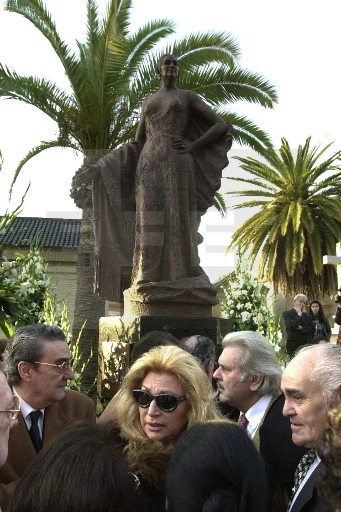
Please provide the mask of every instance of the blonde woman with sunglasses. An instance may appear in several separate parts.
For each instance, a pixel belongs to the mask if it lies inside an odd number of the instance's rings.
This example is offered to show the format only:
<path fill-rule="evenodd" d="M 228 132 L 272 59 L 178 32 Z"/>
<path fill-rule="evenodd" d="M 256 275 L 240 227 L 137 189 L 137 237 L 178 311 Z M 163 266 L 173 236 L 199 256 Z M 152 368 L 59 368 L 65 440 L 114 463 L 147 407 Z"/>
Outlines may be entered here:
<path fill-rule="evenodd" d="M 170 456 L 175 444 L 186 429 L 196 423 L 210 419 L 222 418 L 215 405 L 214 391 L 198 361 L 190 354 L 178 347 L 172 346 L 165 346 L 153 349 L 139 358 L 133 365 L 124 379 L 116 407 L 116 414 L 120 435 L 123 438 L 130 465 L 141 481 L 141 488 L 149 500 L 150 510 L 154 512 L 165 512 L 165 484 Z"/>

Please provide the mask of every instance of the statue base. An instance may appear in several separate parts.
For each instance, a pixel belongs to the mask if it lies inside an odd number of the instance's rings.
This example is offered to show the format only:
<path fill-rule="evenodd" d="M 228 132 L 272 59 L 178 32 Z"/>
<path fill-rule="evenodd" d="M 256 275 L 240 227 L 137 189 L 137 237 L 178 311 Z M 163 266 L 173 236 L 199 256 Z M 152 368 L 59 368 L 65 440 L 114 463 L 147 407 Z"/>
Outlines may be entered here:
<path fill-rule="evenodd" d="M 161 316 L 166 318 L 169 314 L 173 317 L 212 317 L 212 305 L 197 304 L 193 304 L 186 302 L 165 302 L 145 303 L 131 300 L 124 297 L 124 314 L 128 316 L 145 317 L 156 317 Z"/>
<path fill-rule="evenodd" d="M 142 317 L 146 316 L 185 317 L 212 317 L 212 307 L 220 302 L 216 299 L 217 289 L 211 284 L 206 274 L 197 277 L 193 277 L 170 281 L 152 282 L 140 283 L 129 288 L 124 291 L 124 316 L 137 316 Z"/>

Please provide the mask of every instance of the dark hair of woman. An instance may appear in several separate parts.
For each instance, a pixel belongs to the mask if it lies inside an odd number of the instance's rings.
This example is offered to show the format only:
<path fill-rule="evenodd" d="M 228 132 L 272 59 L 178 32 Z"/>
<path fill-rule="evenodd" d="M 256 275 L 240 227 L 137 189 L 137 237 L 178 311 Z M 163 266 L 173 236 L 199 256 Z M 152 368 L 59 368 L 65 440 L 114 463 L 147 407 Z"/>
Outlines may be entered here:
<path fill-rule="evenodd" d="M 312 300 L 309 304 L 309 309 L 308 313 L 314 318 L 315 315 L 314 314 L 312 311 L 311 306 L 314 304 L 318 304 L 319 308 L 317 315 L 321 323 L 324 322 L 326 317 L 325 316 L 323 310 L 322 304 L 317 300 Z"/>
<path fill-rule="evenodd" d="M 145 512 L 141 499 L 138 479 L 131 473 L 125 458 L 112 441 L 111 433 L 103 426 L 87 421 L 77 421 L 65 429 L 48 444 L 37 456 L 24 473 L 17 485 L 8 508 L 7 512 Z"/>
<path fill-rule="evenodd" d="M 238 512 L 238 500 L 237 495 L 225 489 L 216 489 L 206 500 L 202 508 L 202 512 Z"/>
<path fill-rule="evenodd" d="M 313 299 L 309 304 L 309 310 L 308 312 L 311 316 L 316 329 L 316 335 L 324 335 L 329 341 L 331 337 L 331 330 L 329 322 L 324 313 L 322 305 L 320 301 Z M 317 313 L 313 312 L 312 307 L 315 303 L 318 307 Z M 316 343 L 316 340 L 313 340 L 313 343 Z"/>
<path fill-rule="evenodd" d="M 237 425 L 225 420 L 214 420 L 193 425 L 181 437 L 175 446 L 172 456 L 167 481 L 166 493 L 170 512 L 251 512 L 263 512 L 267 510 L 268 502 L 266 477 L 263 463 L 256 449 L 244 430 Z"/>
<path fill-rule="evenodd" d="M 145 353 L 154 348 L 158 346 L 163 346 L 172 345 L 180 347 L 180 342 L 170 333 L 166 331 L 160 331 L 154 330 L 149 332 L 137 341 L 134 345 L 131 354 L 131 365 L 140 357 Z"/>
<path fill-rule="evenodd" d="M 312 341 L 313 344 L 317 344 L 321 342 L 322 341 L 329 342 L 328 338 L 324 335 L 320 334 L 315 336 L 314 337 Z"/>

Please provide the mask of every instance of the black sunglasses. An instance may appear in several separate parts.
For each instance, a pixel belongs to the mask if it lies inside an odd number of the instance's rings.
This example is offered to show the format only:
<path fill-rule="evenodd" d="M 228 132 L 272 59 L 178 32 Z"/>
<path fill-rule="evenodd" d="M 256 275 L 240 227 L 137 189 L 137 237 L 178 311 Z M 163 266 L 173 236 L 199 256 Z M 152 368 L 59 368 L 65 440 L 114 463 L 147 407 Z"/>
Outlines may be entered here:
<path fill-rule="evenodd" d="M 186 400 L 186 395 L 179 396 L 172 394 L 166 393 L 155 395 L 143 390 L 139 389 L 133 390 L 133 395 L 134 399 L 139 407 L 145 408 L 149 407 L 154 399 L 159 409 L 165 412 L 170 412 L 176 409 L 180 402 Z"/>

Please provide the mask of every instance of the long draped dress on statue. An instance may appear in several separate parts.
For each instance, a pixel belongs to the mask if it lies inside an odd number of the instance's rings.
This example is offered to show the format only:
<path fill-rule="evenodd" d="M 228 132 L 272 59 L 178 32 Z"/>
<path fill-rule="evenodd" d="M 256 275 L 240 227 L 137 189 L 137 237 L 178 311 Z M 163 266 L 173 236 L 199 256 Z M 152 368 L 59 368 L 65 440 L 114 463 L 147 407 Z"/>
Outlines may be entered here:
<path fill-rule="evenodd" d="M 133 259 L 130 290 L 156 300 L 167 295 L 170 300 L 182 299 L 216 304 L 216 292 L 199 263 L 198 250 L 200 218 L 213 203 L 214 194 L 220 186 L 222 169 L 228 165 L 226 153 L 231 147 L 232 133 L 228 131 L 216 141 L 192 153 L 181 153 L 172 147 L 172 137 L 181 136 L 192 142 L 202 135 L 210 126 L 205 120 L 195 117 L 189 108 L 188 91 L 177 89 L 170 91 L 160 91 L 146 98 L 142 107 L 145 120 L 146 140 L 141 152 L 136 143 L 126 145 L 101 159 L 98 164 L 101 168 L 101 177 L 94 182 L 94 196 L 96 255 L 97 266 L 103 270 L 98 272 L 97 287 L 102 298 L 117 300 L 119 287 L 108 283 L 121 272 L 114 269 L 123 243 L 129 250 L 123 258 L 118 258 L 120 266 L 126 269 L 133 252 Z M 132 231 L 128 228 L 128 242 L 124 242 L 117 232 L 117 226 L 131 223 L 116 218 L 122 215 L 134 222 L 135 244 L 132 251 Z M 134 195 L 136 203 L 136 219 L 132 220 L 133 200 Z M 122 214 L 122 203 L 128 199 L 129 205 Z M 116 232 L 112 235 L 106 235 L 107 229 Z M 110 270 L 103 257 L 110 260 Z M 137 161 L 137 166 L 134 184 L 134 166 Z M 103 224 L 105 218 L 105 232 Z M 121 238 L 120 244 L 116 243 Z"/>
<path fill-rule="evenodd" d="M 196 277 L 205 273 L 199 266 L 198 249 L 198 227 L 195 170 L 193 158 L 190 153 L 179 154 L 179 151 L 172 147 L 172 136 L 185 136 L 190 117 L 186 91 L 176 90 L 165 93 L 158 93 L 147 98 L 143 106 L 146 131 L 146 139 L 138 163 L 136 177 L 136 238 L 132 276 L 132 285 L 149 282 L 172 281 L 189 277 Z"/>

